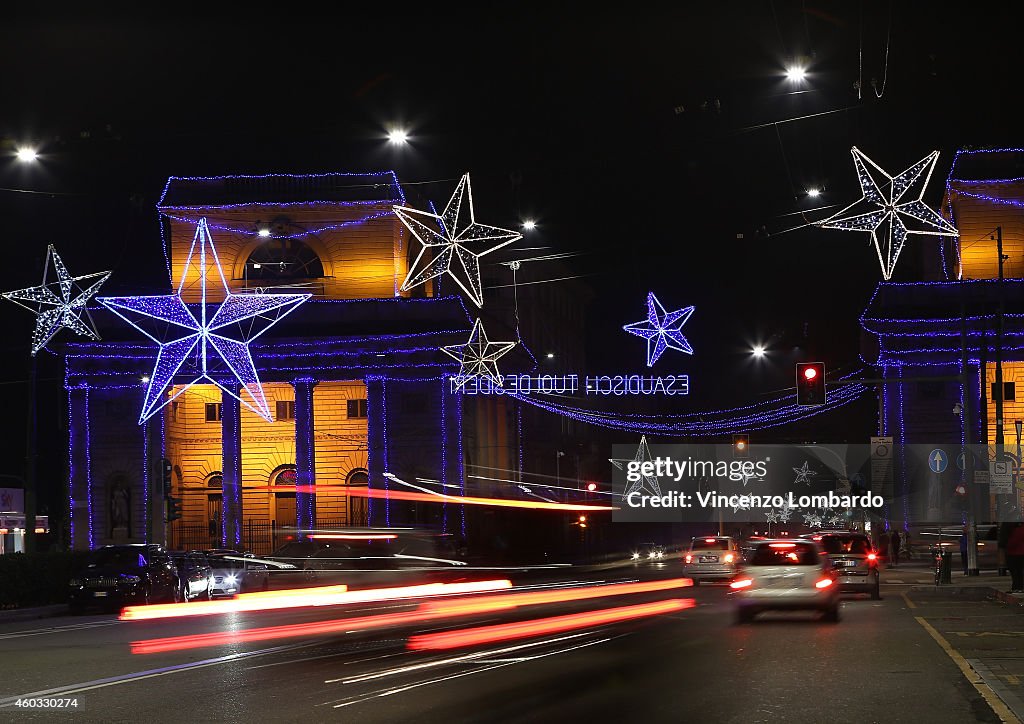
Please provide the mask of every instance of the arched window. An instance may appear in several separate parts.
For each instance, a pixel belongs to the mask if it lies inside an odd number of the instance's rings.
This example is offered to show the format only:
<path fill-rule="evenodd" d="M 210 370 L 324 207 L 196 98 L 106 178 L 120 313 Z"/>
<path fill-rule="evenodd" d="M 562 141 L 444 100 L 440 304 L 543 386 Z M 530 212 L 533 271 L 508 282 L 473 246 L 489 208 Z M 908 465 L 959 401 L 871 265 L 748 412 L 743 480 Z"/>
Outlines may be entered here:
<path fill-rule="evenodd" d="M 286 485 L 294 487 L 296 483 L 296 470 L 294 466 L 289 466 L 278 469 L 272 476 L 272 485 Z"/>
<path fill-rule="evenodd" d="M 246 263 L 246 279 L 251 280 L 272 282 L 286 280 L 315 279 L 324 277 L 324 268 L 319 256 L 310 246 L 298 239 L 281 239 L 271 238 L 258 246 L 249 256 Z"/>

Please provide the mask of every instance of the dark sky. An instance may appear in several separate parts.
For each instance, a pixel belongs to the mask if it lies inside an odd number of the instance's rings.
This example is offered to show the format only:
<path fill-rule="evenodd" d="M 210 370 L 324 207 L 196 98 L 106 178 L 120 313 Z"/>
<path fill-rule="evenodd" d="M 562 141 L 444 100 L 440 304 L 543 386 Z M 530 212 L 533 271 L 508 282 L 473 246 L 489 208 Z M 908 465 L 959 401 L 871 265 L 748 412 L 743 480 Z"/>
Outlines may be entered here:
<path fill-rule="evenodd" d="M 686 331 L 698 355 L 674 359 L 664 371 L 690 371 L 702 393 L 692 401 L 710 407 L 792 384 L 791 352 L 825 359 L 831 369 L 857 367 L 859 316 L 881 274 L 867 235 L 797 228 L 829 211 L 799 212 L 830 204 L 835 211 L 860 197 L 849 151 L 854 144 L 892 174 L 937 149 L 943 152 L 925 200 L 936 207 L 956 147 L 1014 144 L 1012 117 L 1019 93 L 1017 41 L 1006 4 L 957 4 L 955 17 L 934 5 L 888 2 L 807 2 L 777 1 L 602 9 L 592 3 L 353 5 L 329 14 L 295 4 L 191 17 L 166 5 L 159 16 L 6 15 L 0 30 L 0 205 L 4 220 L 5 290 L 37 283 L 46 243 L 55 242 L 73 273 L 114 269 L 107 294 L 157 292 L 166 283 L 154 205 L 168 175 L 396 169 L 401 181 L 443 205 L 463 172 L 472 174 L 478 220 L 506 227 L 529 215 L 541 224 L 528 244 L 577 253 L 566 266 L 595 287 L 588 346 L 594 366 L 643 370 L 644 342 L 621 333 L 620 325 L 643 318 L 645 293 L 653 289 L 668 307 L 697 306 Z M 31 315 L 11 305 L 2 309 L 4 365 L 0 381 L 14 410 L 20 408 Z M 15 143 L 38 142 L 43 162 L 29 169 L 9 159 Z M 754 370 L 745 356 L 750 343 L 772 339 L 775 362 Z M 382 142 L 390 124 L 408 126 L 414 143 L 399 152 Z M 809 69 L 808 81 L 795 86 L 783 79 L 783 68 L 802 56 Z M 898 280 L 915 278 L 914 239 L 896 271 Z M 20 441 L 7 437 L 6 457 L 20 460 Z M 817 200 L 803 193 L 811 184 L 825 189 Z M 565 273 L 534 266 L 534 278 Z"/>

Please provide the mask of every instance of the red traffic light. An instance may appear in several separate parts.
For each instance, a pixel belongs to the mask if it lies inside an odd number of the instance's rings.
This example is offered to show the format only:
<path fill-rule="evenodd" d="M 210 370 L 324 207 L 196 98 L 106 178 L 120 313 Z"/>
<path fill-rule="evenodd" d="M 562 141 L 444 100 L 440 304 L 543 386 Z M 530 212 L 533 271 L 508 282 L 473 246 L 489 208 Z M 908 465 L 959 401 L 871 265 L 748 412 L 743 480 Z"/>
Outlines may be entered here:
<path fill-rule="evenodd" d="M 587 486 L 587 490 L 591 492 L 594 492 L 597 488 L 597 484 L 593 482 L 589 482 Z"/>
<path fill-rule="evenodd" d="M 959 496 L 966 496 L 967 492 L 966 486 L 964 483 L 960 483 L 954 488 L 954 492 Z"/>
<path fill-rule="evenodd" d="M 826 403 L 825 367 L 823 362 L 796 363 L 797 405 L 822 405 Z"/>
<path fill-rule="evenodd" d="M 805 379 L 809 380 L 813 380 L 817 375 L 817 369 L 814 367 L 806 367 L 803 372 Z"/>

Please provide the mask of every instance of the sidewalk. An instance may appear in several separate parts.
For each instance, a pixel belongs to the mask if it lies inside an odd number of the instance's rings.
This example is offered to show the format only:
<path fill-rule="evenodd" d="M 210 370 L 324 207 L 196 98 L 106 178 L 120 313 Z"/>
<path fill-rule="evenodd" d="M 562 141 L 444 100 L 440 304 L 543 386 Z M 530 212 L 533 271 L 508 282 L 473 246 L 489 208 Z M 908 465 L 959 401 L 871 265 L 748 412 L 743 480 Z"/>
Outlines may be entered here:
<path fill-rule="evenodd" d="M 0 624 L 5 623 L 37 619 L 48 618 L 61 615 L 65 615 L 69 613 L 69 607 L 67 603 L 40 606 L 6 609 L 0 610 Z"/>

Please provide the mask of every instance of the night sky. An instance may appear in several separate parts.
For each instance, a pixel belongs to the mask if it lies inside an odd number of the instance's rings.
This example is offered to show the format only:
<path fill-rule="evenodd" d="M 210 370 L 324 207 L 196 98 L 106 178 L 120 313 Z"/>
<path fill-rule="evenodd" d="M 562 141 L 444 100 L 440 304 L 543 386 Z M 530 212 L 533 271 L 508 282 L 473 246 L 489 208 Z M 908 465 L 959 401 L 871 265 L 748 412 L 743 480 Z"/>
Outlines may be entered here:
<path fill-rule="evenodd" d="M 1020 91 L 1018 44 L 1007 4 L 958 4 L 955 17 L 931 5 L 890 2 L 783 2 L 715 3 L 713 8 L 603 10 L 593 4 L 411 5 L 349 5 L 328 16 L 292 5 L 192 17 L 167 5 L 159 16 L 29 16 L 6 12 L 0 31 L 0 189 L 5 290 L 38 284 L 47 243 L 55 243 L 73 274 L 114 269 L 104 294 L 160 293 L 167 285 L 154 206 L 168 175 L 396 170 L 401 183 L 443 206 L 461 173 L 471 173 L 478 221 L 512 228 L 527 216 L 540 224 L 520 245 L 576 253 L 562 268 L 531 266 L 532 279 L 577 274 L 593 289 L 587 347 L 591 368 L 603 372 L 644 370 L 645 342 L 622 333 L 620 325 L 643 319 L 645 294 L 652 289 L 668 308 L 697 307 L 685 330 L 696 352 L 692 359 L 670 351 L 655 371 L 691 373 L 695 392 L 686 409 L 722 407 L 792 384 L 792 360 L 819 358 L 832 370 L 858 369 L 858 318 L 881 275 L 868 235 L 805 227 L 860 197 L 849 149 L 855 144 L 889 173 L 898 173 L 934 149 L 943 152 L 925 200 L 935 208 L 955 149 L 1016 144 L 1011 114 Z M 9 419 L 1 447 L 5 466 L 16 472 L 23 457 L 24 382 L 32 316 L 9 303 L 0 312 L 3 327 L 1 387 Z M 43 356 L 41 395 L 53 409 L 41 418 L 41 430 L 53 430 L 60 406 L 60 364 Z M 895 279 L 915 279 L 918 236 L 910 239 Z M 29 167 L 12 160 L 16 144 L 37 143 L 42 162 Z M 409 128 L 412 146 L 396 150 L 383 139 L 392 124 Z M 783 69 L 803 58 L 810 74 L 802 84 L 786 81 Z M 770 359 L 756 368 L 748 358 L 751 344 L 768 342 Z M 865 440 L 874 419 L 851 422 Z M 825 190 L 816 200 L 805 195 L 811 185 Z"/>

